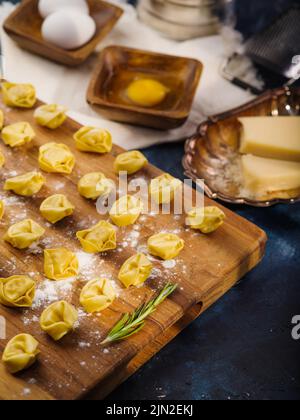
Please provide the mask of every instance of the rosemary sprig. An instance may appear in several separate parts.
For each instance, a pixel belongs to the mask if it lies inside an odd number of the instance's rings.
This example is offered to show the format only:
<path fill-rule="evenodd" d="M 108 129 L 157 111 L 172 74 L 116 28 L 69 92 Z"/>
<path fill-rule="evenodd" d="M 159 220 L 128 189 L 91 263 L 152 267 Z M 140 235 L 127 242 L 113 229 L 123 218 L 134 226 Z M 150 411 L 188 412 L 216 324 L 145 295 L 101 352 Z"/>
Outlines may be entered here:
<path fill-rule="evenodd" d="M 168 283 L 159 293 L 158 295 L 147 303 L 142 304 L 140 307 L 135 310 L 132 314 L 126 313 L 121 319 L 112 329 L 109 333 L 107 337 L 101 344 L 104 345 L 114 342 L 126 339 L 133 335 L 137 333 L 144 327 L 146 318 L 156 311 L 157 307 L 169 296 L 176 290 L 177 284 Z"/>

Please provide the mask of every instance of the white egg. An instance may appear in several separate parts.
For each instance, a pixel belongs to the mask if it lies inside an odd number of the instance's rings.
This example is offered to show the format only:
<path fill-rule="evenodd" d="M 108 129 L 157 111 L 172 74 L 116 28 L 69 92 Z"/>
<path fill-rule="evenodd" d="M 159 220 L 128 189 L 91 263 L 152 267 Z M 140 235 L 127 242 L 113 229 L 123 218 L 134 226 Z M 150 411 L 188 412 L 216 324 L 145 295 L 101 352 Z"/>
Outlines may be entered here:
<path fill-rule="evenodd" d="M 78 48 L 89 42 L 96 32 L 96 23 L 91 17 L 74 10 L 67 9 L 63 9 L 52 14 L 46 18 L 42 26 L 42 35 L 45 40 L 63 49 L 70 50 Z"/>
<path fill-rule="evenodd" d="M 70 7 L 75 8 L 79 11 L 86 14 L 89 14 L 89 8 L 87 3 L 86 0 L 39 0 L 39 2 L 38 6 L 40 15 L 44 18 L 45 18 L 51 14 L 63 8 Z"/>

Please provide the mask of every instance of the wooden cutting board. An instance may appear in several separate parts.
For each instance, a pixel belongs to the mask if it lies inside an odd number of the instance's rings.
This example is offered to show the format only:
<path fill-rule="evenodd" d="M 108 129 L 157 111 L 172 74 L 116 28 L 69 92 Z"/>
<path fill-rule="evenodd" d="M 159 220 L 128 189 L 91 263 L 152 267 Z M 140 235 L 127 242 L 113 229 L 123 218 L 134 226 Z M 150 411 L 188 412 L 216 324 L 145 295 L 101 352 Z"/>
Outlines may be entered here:
<path fill-rule="evenodd" d="M 102 218 L 96 211 L 94 202 L 83 199 L 77 192 L 77 183 L 81 176 L 91 171 L 103 171 L 108 177 L 117 180 L 113 170 L 114 157 L 123 150 L 114 145 L 112 153 L 107 155 L 84 154 L 75 149 L 72 136 L 81 126 L 70 119 L 55 132 L 35 125 L 32 110 L 11 110 L 0 104 L 5 113 L 6 125 L 20 121 L 27 121 L 32 124 L 37 135 L 33 143 L 17 150 L 10 150 L 1 141 L 0 148 L 6 157 L 6 166 L 0 170 L 0 196 L 6 200 L 6 214 L 0 225 L 0 277 L 6 277 L 16 274 L 30 273 L 37 281 L 38 292 L 35 307 L 31 310 L 14 310 L 0 306 L 0 315 L 7 320 L 7 340 L 0 340 L 1 354 L 8 340 L 17 334 L 24 332 L 34 335 L 40 343 L 41 354 L 38 362 L 28 370 L 16 376 L 9 375 L 0 363 L 0 399 L 61 399 L 100 398 L 104 397 L 148 360 L 192 321 L 218 299 L 261 260 L 264 254 L 266 239 L 265 233 L 257 227 L 226 209 L 227 220 L 223 227 L 209 237 L 185 229 L 183 216 L 178 218 L 173 215 L 142 216 L 135 227 L 122 228 L 118 230 L 118 250 L 106 254 L 88 257 L 84 256 L 75 237 L 75 231 L 91 226 Z M 187 244 L 172 269 L 156 260 L 153 275 L 142 288 L 120 289 L 119 297 L 110 308 L 98 315 L 86 315 L 80 310 L 80 323 L 75 332 L 56 344 L 39 329 L 38 317 L 49 303 L 64 298 L 79 307 L 78 298 L 83 282 L 96 276 L 110 276 L 115 279 L 122 263 L 145 245 L 149 236 L 162 230 L 177 231 Z M 63 142 L 71 148 L 78 160 L 75 169 L 71 176 L 52 175 L 46 174 L 47 183 L 35 198 L 21 198 L 2 191 L 4 181 L 9 177 L 38 168 L 37 158 L 39 146 L 50 141 Z M 148 320 L 144 329 L 138 335 L 104 349 L 100 343 L 112 326 L 124 312 L 131 311 L 161 288 L 168 280 L 179 284 L 178 290 L 160 306 L 156 313 Z M 43 248 L 63 246 L 80 254 L 81 274 L 75 282 L 43 282 Z M 45 237 L 38 246 L 28 251 L 19 251 L 4 243 L 2 238 L 9 225 L 29 216 L 46 228 Z M 56 193 L 65 193 L 76 206 L 74 216 L 50 227 L 40 215 L 38 210 L 41 203 L 46 197 Z M 130 179 L 143 178 L 148 180 L 160 174 L 159 170 L 150 165 Z"/>

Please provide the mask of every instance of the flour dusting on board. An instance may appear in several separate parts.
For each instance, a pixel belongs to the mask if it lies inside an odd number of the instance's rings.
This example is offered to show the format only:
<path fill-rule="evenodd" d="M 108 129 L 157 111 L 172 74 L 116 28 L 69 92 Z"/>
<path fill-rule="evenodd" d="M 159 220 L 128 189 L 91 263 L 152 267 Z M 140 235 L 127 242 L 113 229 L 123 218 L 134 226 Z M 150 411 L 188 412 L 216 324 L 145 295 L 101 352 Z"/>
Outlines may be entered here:
<path fill-rule="evenodd" d="M 32 308 L 35 309 L 47 306 L 47 305 L 56 301 L 69 298 L 71 293 L 73 289 L 74 280 L 73 279 L 69 280 L 65 280 L 54 282 L 56 281 L 46 280 L 44 281 L 38 286 Z"/>
<path fill-rule="evenodd" d="M 175 268 L 177 263 L 176 262 L 175 260 L 167 260 L 169 261 L 164 261 L 162 264 L 165 269 L 171 269 Z"/>
<path fill-rule="evenodd" d="M 99 260 L 96 255 L 87 253 L 83 251 L 80 251 L 76 253 L 76 254 L 79 264 L 79 273 L 81 280 L 85 280 L 94 278 L 96 275 L 98 269 L 101 264 L 101 260 L 99 264 Z"/>

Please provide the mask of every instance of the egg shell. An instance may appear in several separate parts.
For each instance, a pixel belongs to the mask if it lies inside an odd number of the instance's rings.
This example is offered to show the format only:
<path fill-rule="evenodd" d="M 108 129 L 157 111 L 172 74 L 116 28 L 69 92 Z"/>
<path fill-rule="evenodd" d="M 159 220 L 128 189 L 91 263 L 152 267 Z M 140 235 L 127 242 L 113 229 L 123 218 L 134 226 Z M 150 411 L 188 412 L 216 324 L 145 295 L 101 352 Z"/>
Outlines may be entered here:
<path fill-rule="evenodd" d="M 42 26 L 42 35 L 45 40 L 61 48 L 68 50 L 76 49 L 82 46 L 91 40 L 96 31 L 96 23 L 91 17 L 74 10 L 67 9 L 63 9 L 52 14 L 46 18 Z"/>
<path fill-rule="evenodd" d="M 60 9 L 69 7 L 74 8 L 82 13 L 87 14 L 89 14 L 89 8 L 87 3 L 86 0 L 40 0 L 38 6 L 39 12 L 42 17 L 45 18 L 53 13 L 54 13 L 60 10 Z"/>

